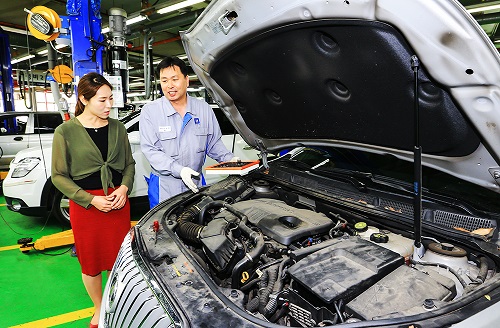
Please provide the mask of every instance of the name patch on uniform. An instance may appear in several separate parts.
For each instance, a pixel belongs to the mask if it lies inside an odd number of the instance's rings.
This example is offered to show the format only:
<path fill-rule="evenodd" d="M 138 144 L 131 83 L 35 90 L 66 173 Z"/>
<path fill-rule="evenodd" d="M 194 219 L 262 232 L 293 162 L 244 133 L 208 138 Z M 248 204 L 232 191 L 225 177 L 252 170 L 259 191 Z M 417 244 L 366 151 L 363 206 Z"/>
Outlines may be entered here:
<path fill-rule="evenodd" d="M 159 132 L 170 132 L 171 130 L 171 126 L 160 126 L 159 128 Z"/>
<path fill-rule="evenodd" d="M 200 121 L 198 117 L 195 117 L 194 120 L 195 125 L 196 124 L 200 124 Z"/>

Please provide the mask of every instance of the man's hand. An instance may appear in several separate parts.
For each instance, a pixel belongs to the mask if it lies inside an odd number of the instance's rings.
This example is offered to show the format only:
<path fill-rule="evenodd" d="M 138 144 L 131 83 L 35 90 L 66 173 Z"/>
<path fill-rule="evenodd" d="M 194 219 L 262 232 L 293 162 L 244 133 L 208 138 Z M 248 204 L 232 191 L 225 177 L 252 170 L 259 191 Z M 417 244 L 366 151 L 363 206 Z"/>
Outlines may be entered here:
<path fill-rule="evenodd" d="M 199 192 L 198 191 L 197 185 L 193 182 L 192 177 L 193 176 L 199 176 L 199 173 L 188 167 L 183 167 L 180 172 L 180 175 L 183 181 L 188 188 L 195 193 Z"/>
<path fill-rule="evenodd" d="M 230 162 L 240 162 L 241 160 L 239 157 L 235 156 L 232 158 L 231 158 Z"/>

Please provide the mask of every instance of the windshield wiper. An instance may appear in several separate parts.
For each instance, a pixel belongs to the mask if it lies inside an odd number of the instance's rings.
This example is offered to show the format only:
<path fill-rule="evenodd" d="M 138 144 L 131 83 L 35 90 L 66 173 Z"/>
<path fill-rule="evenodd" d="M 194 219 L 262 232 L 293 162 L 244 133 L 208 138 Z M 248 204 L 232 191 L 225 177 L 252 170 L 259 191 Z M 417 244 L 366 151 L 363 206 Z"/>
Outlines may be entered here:
<path fill-rule="evenodd" d="M 313 167 L 310 171 L 323 176 L 327 176 L 348 182 L 355 186 L 358 190 L 363 191 L 368 191 L 368 186 L 364 182 L 360 181 L 360 179 L 369 181 L 374 184 L 387 187 L 393 189 L 404 192 L 410 194 L 413 192 L 410 184 L 408 182 L 406 186 L 400 184 L 388 181 L 379 178 L 368 172 L 354 171 L 339 169 L 338 168 L 328 169 L 315 168 Z"/>
<path fill-rule="evenodd" d="M 354 187 L 360 191 L 365 192 L 367 191 L 367 187 L 365 183 L 357 179 L 360 178 L 371 178 L 366 175 L 372 175 L 369 173 L 358 172 L 354 171 L 349 173 L 341 172 L 334 170 L 335 171 L 330 170 L 326 170 L 315 167 L 310 168 L 309 172 L 314 172 L 312 173 L 318 174 L 324 177 L 329 177 L 334 178 L 341 181 L 347 182 L 354 186 Z"/>
<path fill-rule="evenodd" d="M 407 187 L 403 186 L 403 185 L 391 182 L 386 181 L 376 178 L 372 176 L 371 179 L 372 182 L 376 184 L 381 185 L 394 189 L 408 193 L 412 194 L 413 192 L 411 185 L 412 184 L 407 183 Z"/>
<path fill-rule="evenodd" d="M 308 173 L 313 173 L 324 177 L 333 178 L 349 183 L 359 190 L 359 191 L 366 192 L 367 188 L 365 184 L 357 179 L 352 173 L 338 172 L 337 170 L 333 171 L 330 169 L 327 170 L 318 168 L 323 165 L 329 161 L 328 159 L 316 165 L 312 166 L 302 161 L 297 160 L 293 159 L 288 159 L 282 163 L 288 167 L 290 167 Z"/>
<path fill-rule="evenodd" d="M 303 170 L 309 173 L 313 173 L 325 177 L 329 177 L 352 184 L 357 190 L 364 192 L 368 191 L 368 186 L 362 180 L 369 181 L 374 184 L 381 186 L 383 186 L 410 194 L 413 192 L 411 184 L 404 185 L 388 181 L 375 176 L 369 172 L 356 171 L 337 168 L 323 168 L 323 166 L 329 162 L 329 158 L 313 166 L 298 160 L 293 159 L 289 159 L 285 162 L 290 166 L 292 166 L 298 169 Z"/>

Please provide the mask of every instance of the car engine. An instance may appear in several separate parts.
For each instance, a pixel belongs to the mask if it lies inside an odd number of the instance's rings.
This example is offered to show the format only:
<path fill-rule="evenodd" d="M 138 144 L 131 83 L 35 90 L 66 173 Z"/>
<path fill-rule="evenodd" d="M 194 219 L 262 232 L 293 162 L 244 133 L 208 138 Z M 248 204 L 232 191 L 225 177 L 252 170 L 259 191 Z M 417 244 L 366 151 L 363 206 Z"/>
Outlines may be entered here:
<path fill-rule="evenodd" d="M 291 190 L 262 179 L 255 180 L 232 177 L 209 187 L 174 211 L 164 214 L 178 237 L 192 253 L 216 285 L 222 290 L 239 291 L 238 306 L 260 319 L 286 326 L 318 327 L 345 323 L 412 315 L 438 309 L 472 291 L 495 274 L 494 263 L 485 256 L 449 242 L 430 237 L 424 238 L 425 256 L 417 261 L 411 257 L 414 242 L 408 230 L 386 226 L 380 221 L 334 206 L 330 202 Z"/>

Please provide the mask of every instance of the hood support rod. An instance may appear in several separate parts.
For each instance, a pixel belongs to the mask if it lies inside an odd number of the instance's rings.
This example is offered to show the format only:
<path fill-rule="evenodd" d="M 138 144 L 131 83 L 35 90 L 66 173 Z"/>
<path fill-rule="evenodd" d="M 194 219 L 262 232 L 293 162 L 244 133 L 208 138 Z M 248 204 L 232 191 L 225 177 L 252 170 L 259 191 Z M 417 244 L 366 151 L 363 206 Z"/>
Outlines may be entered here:
<path fill-rule="evenodd" d="M 420 143 L 420 136 L 419 125 L 420 121 L 419 114 L 419 97 L 418 90 L 419 86 L 418 73 L 420 64 L 417 56 L 413 55 L 411 58 L 411 67 L 414 73 L 414 200 L 413 204 L 414 210 L 414 245 L 413 258 L 418 259 L 422 258 L 425 250 L 422 244 L 422 149 Z"/>

